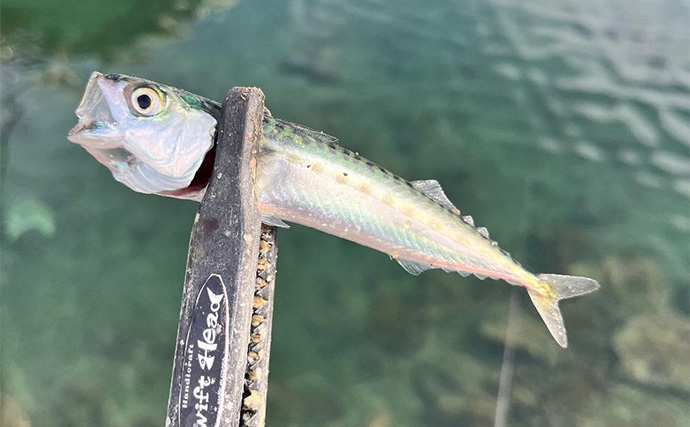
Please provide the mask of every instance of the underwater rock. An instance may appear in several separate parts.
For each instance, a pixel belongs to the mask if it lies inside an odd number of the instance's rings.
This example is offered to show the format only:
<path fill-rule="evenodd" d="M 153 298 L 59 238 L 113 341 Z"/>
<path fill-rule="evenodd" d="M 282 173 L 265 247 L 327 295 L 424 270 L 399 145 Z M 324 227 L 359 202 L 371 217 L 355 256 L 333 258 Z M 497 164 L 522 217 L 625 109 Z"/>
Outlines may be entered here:
<path fill-rule="evenodd" d="M 317 374 L 308 373 L 293 377 L 288 381 L 283 381 L 275 378 L 269 387 L 268 402 L 267 407 L 269 408 L 267 425 L 274 425 L 271 419 L 281 420 L 280 425 L 303 425 L 306 419 L 313 425 L 334 425 L 347 416 L 347 410 L 343 397 L 339 392 L 341 386 Z"/>
<path fill-rule="evenodd" d="M 620 359 L 621 370 L 626 377 L 634 381 L 648 385 L 669 388 L 686 392 L 690 392 L 690 363 L 690 319 L 669 312 L 656 314 L 638 316 L 629 321 L 619 333 L 614 337 L 613 344 L 616 353 Z"/>
<path fill-rule="evenodd" d="M 8 395 L 0 395 L 0 407 L 3 411 L 0 411 L 0 425 L 4 427 L 31 427 L 31 422 L 26 411 L 19 401 L 13 397 Z"/>
<path fill-rule="evenodd" d="M 56 86 L 61 86 L 69 88 L 75 88 L 81 86 L 82 81 L 70 63 L 62 58 L 56 59 L 48 63 L 46 69 L 43 73 L 42 77 L 44 81 Z"/>
<path fill-rule="evenodd" d="M 106 391 L 106 387 L 97 381 L 84 376 L 79 376 L 73 378 L 58 395 L 52 405 L 55 416 L 51 421 L 54 426 L 65 426 L 96 425 L 106 427 L 114 426 L 115 414 L 123 415 L 112 398 Z"/>
<path fill-rule="evenodd" d="M 511 318 L 506 320 L 506 315 L 488 315 L 486 320 L 480 325 L 480 331 L 483 336 L 492 342 L 504 345 L 509 340 L 514 349 L 525 352 L 534 358 L 546 361 L 553 365 L 557 360 L 561 353 L 561 349 L 557 346 L 553 346 L 553 340 L 544 326 L 536 314 L 526 313 L 522 310 L 516 310 L 515 315 Z M 508 321 L 513 322 L 511 329 L 511 336 L 507 337 Z"/>
<path fill-rule="evenodd" d="M 392 418 L 390 413 L 386 411 L 380 411 L 371 415 L 365 422 L 365 427 L 392 427 Z"/>
<path fill-rule="evenodd" d="M 669 396 L 662 397 L 658 394 L 652 394 L 638 388 L 625 385 L 616 385 L 600 398 L 592 400 L 592 405 L 588 408 L 582 408 L 577 415 L 576 425 L 582 427 L 623 426 L 627 427 L 672 426 L 682 426 L 687 425 L 690 414 L 690 409 L 685 400 Z"/>
<path fill-rule="evenodd" d="M 670 285 L 658 264 L 650 258 L 642 256 L 634 256 L 629 258 L 609 257 L 604 261 L 602 271 L 604 275 L 603 282 L 613 293 L 618 305 L 625 304 L 626 310 L 633 310 L 633 312 L 648 311 L 656 311 L 668 305 Z"/>
<path fill-rule="evenodd" d="M 424 418 L 428 425 L 443 426 L 450 425 L 477 426 L 491 425 L 494 417 L 496 405 L 496 385 L 498 381 L 498 371 L 481 360 L 465 354 L 445 354 L 443 360 L 421 363 L 413 369 L 413 386 L 425 409 Z"/>
<path fill-rule="evenodd" d="M 564 361 L 554 368 L 545 370 L 543 365 L 524 366 L 516 368 L 516 375 L 513 389 L 529 388 L 537 397 L 530 406 L 517 401 L 511 407 L 515 420 L 525 417 L 530 419 L 529 425 L 539 425 L 557 427 L 580 426 L 579 422 L 574 422 L 574 417 L 581 413 L 583 408 L 587 408 L 604 399 L 611 380 L 607 375 L 608 368 L 601 366 L 601 359 L 592 357 L 585 353 L 576 353 L 569 349 L 573 353 L 566 356 Z M 601 423 L 600 427 L 623 425 Z"/>
<path fill-rule="evenodd" d="M 405 301 L 404 296 L 390 291 L 382 291 L 380 294 L 371 299 L 371 305 L 368 331 L 372 340 L 379 346 L 391 353 L 402 356 L 411 354 L 419 350 L 423 345 L 427 334 L 428 326 L 426 321 L 422 318 L 413 303 Z"/>

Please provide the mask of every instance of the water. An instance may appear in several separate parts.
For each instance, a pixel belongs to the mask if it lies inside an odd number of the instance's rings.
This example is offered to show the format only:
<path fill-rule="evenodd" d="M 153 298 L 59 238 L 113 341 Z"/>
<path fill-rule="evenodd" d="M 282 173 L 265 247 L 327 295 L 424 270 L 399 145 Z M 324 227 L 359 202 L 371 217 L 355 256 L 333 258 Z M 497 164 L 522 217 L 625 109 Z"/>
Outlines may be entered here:
<path fill-rule="evenodd" d="M 232 85 L 261 86 L 273 115 L 337 135 L 343 145 L 409 179 L 439 179 L 450 199 L 531 270 L 595 276 L 602 284 L 600 292 L 562 304 L 571 347 L 563 351 L 552 341 L 525 295 L 503 284 L 434 271 L 413 278 L 382 254 L 297 226 L 282 232 L 269 392 L 268 426 L 486 426 L 502 419 L 510 426 L 678 426 L 690 421 L 690 270 L 690 19 L 688 2 L 678 0 L 513 2 L 506 0 L 419 3 L 410 1 L 267 0 L 262 2 L 173 2 L 101 4 L 85 9 L 77 2 L 2 2 L 2 209 L 0 295 L 2 393 L 6 423 L 28 420 L 35 426 L 161 426 L 165 411 L 187 246 L 195 204 L 133 193 L 113 180 L 106 169 L 64 137 L 76 120 L 73 114 L 90 71 L 123 72 L 171 84 L 219 100 Z"/>

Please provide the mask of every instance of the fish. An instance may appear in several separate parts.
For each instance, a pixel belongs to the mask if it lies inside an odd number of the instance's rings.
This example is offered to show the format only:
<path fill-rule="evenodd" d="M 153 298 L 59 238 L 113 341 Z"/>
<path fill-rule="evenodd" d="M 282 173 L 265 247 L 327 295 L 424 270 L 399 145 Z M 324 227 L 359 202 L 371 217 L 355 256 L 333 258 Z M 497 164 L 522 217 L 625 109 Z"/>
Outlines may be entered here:
<path fill-rule="evenodd" d="M 448 198 L 436 180 L 407 181 L 340 145 L 338 139 L 325 133 L 275 118 L 267 110 L 262 125 L 263 134 L 258 147 L 256 184 L 259 211 L 264 224 L 286 228 L 289 222 L 313 228 L 385 253 L 400 264 L 407 272 L 416 275 L 430 269 L 501 280 L 509 284 L 525 288 L 538 313 L 556 342 L 563 348 L 567 348 L 567 335 L 558 301 L 593 292 L 599 288 L 598 281 L 589 278 L 555 274 L 535 274 L 528 271 L 492 240 L 486 228 L 476 226 L 473 217 L 461 213 Z M 78 122 L 66 138 L 80 145 L 110 170 L 115 179 L 137 192 L 201 201 L 213 168 L 214 143 L 221 107 L 217 102 L 174 87 L 127 75 L 93 72 L 76 112 Z"/>

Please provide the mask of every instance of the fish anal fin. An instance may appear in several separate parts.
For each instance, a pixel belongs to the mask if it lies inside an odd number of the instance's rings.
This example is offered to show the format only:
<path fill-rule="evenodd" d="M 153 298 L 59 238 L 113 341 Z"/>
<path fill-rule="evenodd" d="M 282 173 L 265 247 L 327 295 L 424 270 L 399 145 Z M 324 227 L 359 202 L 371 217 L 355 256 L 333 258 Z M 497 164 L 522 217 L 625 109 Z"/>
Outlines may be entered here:
<path fill-rule="evenodd" d="M 417 180 L 410 183 L 419 191 L 423 193 L 433 200 L 437 202 L 450 209 L 457 209 L 448 198 L 445 194 L 440 184 L 435 180 Z"/>
<path fill-rule="evenodd" d="M 414 262 L 401 259 L 396 259 L 397 262 L 409 273 L 413 275 L 418 275 L 423 272 L 427 270 L 432 268 L 432 266 L 428 264 L 422 264 Z"/>
<path fill-rule="evenodd" d="M 261 220 L 262 223 L 266 225 L 275 227 L 284 228 L 290 228 L 290 226 L 277 217 L 269 215 L 262 215 Z"/>
<path fill-rule="evenodd" d="M 550 274 L 541 274 L 538 277 L 542 283 L 542 287 L 528 289 L 529 295 L 534 305 L 547 327 L 553 337 L 561 347 L 567 348 L 567 335 L 560 309 L 558 304 L 560 300 L 574 297 L 592 292 L 599 288 L 598 282 L 592 279 L 581 277 Z"/>

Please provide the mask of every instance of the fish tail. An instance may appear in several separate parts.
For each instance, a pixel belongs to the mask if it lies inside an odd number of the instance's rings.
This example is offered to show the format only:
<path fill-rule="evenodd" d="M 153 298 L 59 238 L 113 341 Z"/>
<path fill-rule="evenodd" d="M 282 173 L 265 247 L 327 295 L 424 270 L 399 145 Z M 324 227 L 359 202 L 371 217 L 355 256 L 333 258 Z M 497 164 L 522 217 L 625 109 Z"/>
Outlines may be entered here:
<path fill-rule="evenodd" d="M 530 297 L 534 305 L 553 337 L 561 347 L 567 348 L 567 338 L 566 331 L 560 309 L 558 303 L 560 300 L 574 297 L 592 292 L 599 288 L 598 282 L 592 279 L 580 277 L 550 274 L 543 274 L 538 275 L 541 285 L 533 288 L 527 288 Z"/>

